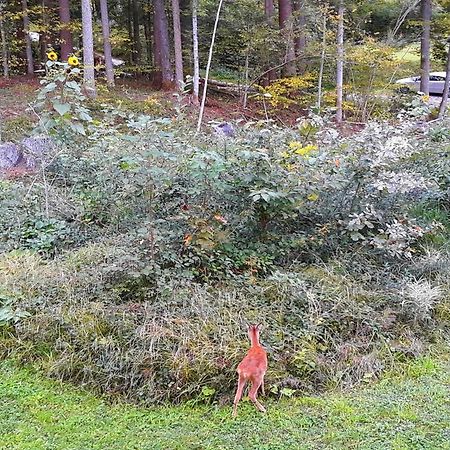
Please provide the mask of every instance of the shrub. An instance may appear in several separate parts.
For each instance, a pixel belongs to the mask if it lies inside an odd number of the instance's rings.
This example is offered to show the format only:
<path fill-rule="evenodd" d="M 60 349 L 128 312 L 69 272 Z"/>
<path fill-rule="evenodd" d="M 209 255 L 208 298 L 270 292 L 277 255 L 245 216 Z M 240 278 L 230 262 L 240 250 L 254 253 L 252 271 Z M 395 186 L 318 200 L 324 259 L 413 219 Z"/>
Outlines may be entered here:
<path fill-rule="evenodd" d="M 447 162 L 440 154 L 447 143 L 445 136 L 439 141 L 418 132 L 411 124 L 395 125 L 372 123 L 359 133 L 340 138 L 336 130 L 315 116 L 303 119 L 296 128 L 287 130 L 266 124 L 246 124 L 228 141 L 207 135 L 199 137 L 170 120 L 123 114 L 119 125 L 91 127 L 89 138 L 78 140 L 77 145 L 64 145 L 44 169 L 32 177 L 0 183 L 1 232 L 0 279 L 10 310 L 32 314 L 2 328 L 1 354 L 13 352 L 21 359 L 38 361 L 52 375 L 81 382 L 106 392 L 119 392 L 131 399 L 148 402 L 210 396 L 211 388 L 218 396 L 230 391 L 235 382 L 234 368 L 247 344 L 244 321 L 262 320 L 267 327 L 263 335 L 271 360 L 268 381 L 277 392 L 352 384 L 376 378 L 387 364 L 419 354 L 429 340 L 436 338 L 445 324 L 449 290 L 447 266 L 436 263 L 435 250 L 448 259 L 448 249 L 434 248 L 444 215 L 425 214 L 419 205 L 446 210 L 448 198 Z"/>

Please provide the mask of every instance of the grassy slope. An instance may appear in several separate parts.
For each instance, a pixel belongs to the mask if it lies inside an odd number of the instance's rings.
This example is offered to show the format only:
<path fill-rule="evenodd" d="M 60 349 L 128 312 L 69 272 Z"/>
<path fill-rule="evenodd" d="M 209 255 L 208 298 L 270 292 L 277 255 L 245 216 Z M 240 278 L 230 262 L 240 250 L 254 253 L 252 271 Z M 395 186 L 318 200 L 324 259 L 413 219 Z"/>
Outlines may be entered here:
<path fill-rule="evenodd" d="M 279 402 L 266 402 L 270 412 L 266 415 L 258 414 L 247 402 L 243 403 L 237 421 L 230 418 L 230 408 L 177 406 L 144 409 L 122 404 L 112 406 L 88 393 L 44 379 L 41 375 L 21 369 L 10 363 L 0 363 L 0 449 L 47 449 L 109 449 L 234 449 L 283 450 L 281 449 L 450 449 L 450 367 L 448 363 L 435 363 L 426 357 L 408 368 L 409 376 L 401 378 L 387 378 L 374 386 L 349 395 L 334 394 L 321 397 L 307 397 Z"/>

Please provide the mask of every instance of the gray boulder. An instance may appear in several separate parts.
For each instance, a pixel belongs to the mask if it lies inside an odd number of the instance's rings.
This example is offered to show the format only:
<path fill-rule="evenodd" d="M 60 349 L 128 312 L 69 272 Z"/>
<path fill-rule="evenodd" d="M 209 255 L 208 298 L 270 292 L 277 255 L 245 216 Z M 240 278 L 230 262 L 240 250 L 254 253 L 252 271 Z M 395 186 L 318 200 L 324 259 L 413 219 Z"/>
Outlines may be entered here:
<path fill-rule="evenodd" d="M 42 158 L 52 152 L 56 147 L 54 140 L 47 136 L 38 136 L 34 137 L 30 137 L 26 138 L 21 141 L 21 145 L 23 146 L 25 153 L 33 156 L 37 158 Z"/>
<path fill-rule="evenodd" d="M 22 149 L 17 145 L 11 142 L 7 142 L 0 145 L 0 170 L 7 170 L 15 167 L 21 163 L 23 159 Z"/>

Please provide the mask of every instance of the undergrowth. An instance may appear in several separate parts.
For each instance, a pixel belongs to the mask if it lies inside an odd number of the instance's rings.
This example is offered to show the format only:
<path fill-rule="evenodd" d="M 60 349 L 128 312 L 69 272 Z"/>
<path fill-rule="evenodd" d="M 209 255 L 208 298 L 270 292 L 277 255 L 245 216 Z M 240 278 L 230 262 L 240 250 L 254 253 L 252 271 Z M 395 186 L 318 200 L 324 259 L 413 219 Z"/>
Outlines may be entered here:
<path fill-rule="evenodd" d="M 400 363 L 423 354 L 430 342 L 444 338 L 450 319 L 448 227 L 449 185 L 448 135 L 407 121 L 400 124 L 371 123 L 362 131 L 343 138 L 333 126 L 315 115 L 301 120 L 296 128 L 286 129 L 264 122 L 241 124 L 232 138 L 209 133 L 195 136 L 180 116 L 175 120 L 104 108 L 95 119 L 83 120 L 83 134 L 77 135 L 70 115 L 52 120 L 57 111 L 46 112 L 53 125 L 54 149 L 40 161 L 36 172 L 0 181 L 0 356 L 34 362 L 55 378 L 75 381 L 103 392 L 123 394 L 126 398 L 147 403 L 200 398 L 207 402 L 229 395 L 235 383 L 235 368 L 246 347 L 245 322 L 263 322 L 262 338 L 269 351 L 268 390 L 274 395 L 351 386 L 373 380 Z"/>

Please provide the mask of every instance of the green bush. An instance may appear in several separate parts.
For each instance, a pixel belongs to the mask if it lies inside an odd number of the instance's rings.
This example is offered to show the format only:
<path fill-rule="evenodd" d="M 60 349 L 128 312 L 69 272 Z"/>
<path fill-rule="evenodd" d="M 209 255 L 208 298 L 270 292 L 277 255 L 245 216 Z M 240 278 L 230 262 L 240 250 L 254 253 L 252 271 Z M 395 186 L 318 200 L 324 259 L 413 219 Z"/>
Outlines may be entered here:
<path fill-rule="evenodd" d="M 226 394 L 235 384 L 235 368 L 247 345 L 244 322 L 263 321 L 263 339 L 269 350 L 270 368 L 267 379 L 275 392 L 353 384 L 376 378 L 387 366 L 421 353 L 429 341 L 438 337 L 448 322 L 449 287 L 447 266 L 438 263 L 449 255 L 441 240 L 448 203 L 449 161 L 444 155 L 449 138 L 430 133 L 418 140 L 415 125 L 368 124 L 364 131 L 344 137 L 318 117 L 305 118 L 292 130 L 256 123 L 239 128 L 235 137 L 226 140 L 212 135 L 195 136 L 181 123 L 124 113 L 119 124 L 109 120 L 105 112 L 105 121 L 87 128 L 87 137 L 64 144 L 39 174 L 0 184 L 1 233 L 0 282 L 10 311 L 25 311 L 1 329 L 0 352 L 40 363 L 53 376 L 82 382 L 102 391 L 120 393 L 133 400 L 149 402 Z"/>

